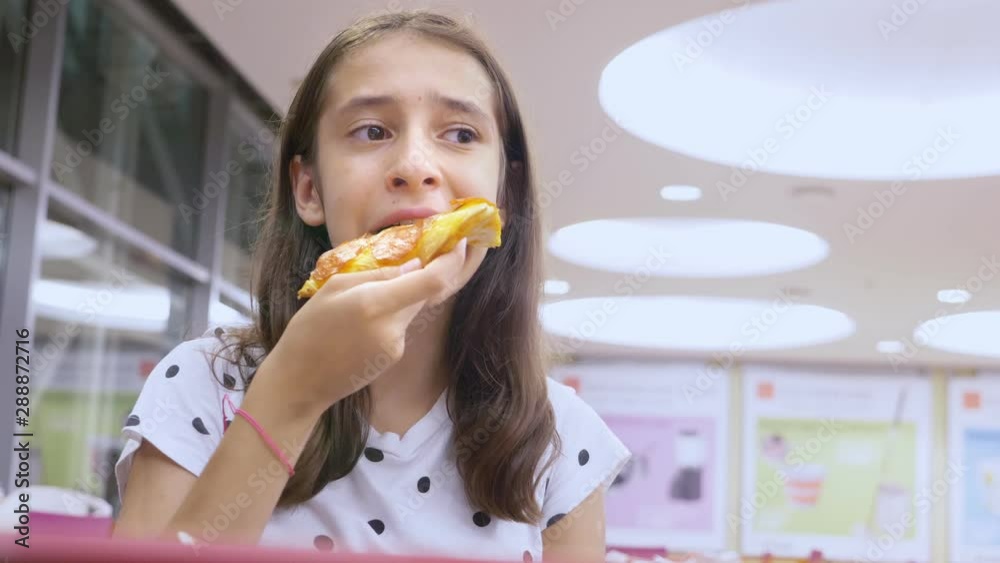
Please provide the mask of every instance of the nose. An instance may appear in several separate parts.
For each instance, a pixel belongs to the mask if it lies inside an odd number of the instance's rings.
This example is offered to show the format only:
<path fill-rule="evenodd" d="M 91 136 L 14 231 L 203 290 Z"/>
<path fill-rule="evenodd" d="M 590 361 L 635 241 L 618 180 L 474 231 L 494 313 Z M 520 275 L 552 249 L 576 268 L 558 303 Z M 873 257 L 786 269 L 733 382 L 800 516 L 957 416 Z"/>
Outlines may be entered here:
<path fill-rule="evenodd" d="M 416 137 L 398 144 L 399 149 L 393 157 L 393 161 L 387 171 L 385 180 L 386 188 L 390 191 L 430 189 L 435 189 L 441 186 L 441 174 L 430 146 L 422 142 L 419 137 Z"/>

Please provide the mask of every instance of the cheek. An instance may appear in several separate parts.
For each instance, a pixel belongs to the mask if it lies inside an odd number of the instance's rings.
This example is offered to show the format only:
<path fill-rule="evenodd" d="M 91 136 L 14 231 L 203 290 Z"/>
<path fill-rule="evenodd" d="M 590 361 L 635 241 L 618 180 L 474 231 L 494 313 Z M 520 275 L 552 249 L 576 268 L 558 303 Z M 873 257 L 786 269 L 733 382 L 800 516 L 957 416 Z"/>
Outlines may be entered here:
<path fill-rule="evenodd" d="M 334 245 L 350 240 L 362 234 L 366 226 L 364 213 L 370 203 L 366 198 L 370 196 L 371 190 L 367 188 L 373 181 L 372 172 L 365 167 L 361 159 L 339 159 L 329 158 L 323 172 L 324 210 L 328 232 Z"/>
<path fill-rule="evenodd" d="M 492 201 L 496 201 L 498 196 L 500 171 L 499 163 L 492 161 L 480 162 L 480 163 L 469 171 L 468 180 L 464 182 L 462 188 L 465 192 L 458 195 L 460 197 L 481 197 Z"/>

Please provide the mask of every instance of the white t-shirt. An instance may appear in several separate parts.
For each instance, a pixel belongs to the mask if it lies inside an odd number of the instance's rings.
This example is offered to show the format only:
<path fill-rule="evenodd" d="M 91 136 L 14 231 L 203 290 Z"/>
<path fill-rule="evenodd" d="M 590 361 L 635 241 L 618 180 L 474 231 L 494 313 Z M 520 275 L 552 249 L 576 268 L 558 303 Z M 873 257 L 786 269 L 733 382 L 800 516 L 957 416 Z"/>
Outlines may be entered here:
<path fill-rule="evenodd" d="M 402 436 L 371 430 L 365 452 L 348 476 L 330 483 L 312 499 L 289 510 L 275 510 L 263 533 L 260 545 L 352 552 L 473 557 L 520 561 L 542 560 L 542 530 L 572 510 L 599 487 L 607 487 L 632 455 L 589 406 L 569 387 L 549 378 L 548 391 L 562 443 L 562 453 L 541 480 L 535 495 L 543 510 L 543 521 L 533 525 L 503 521 L 473 509 L 467 500 L 455 461 L 458 455 L 471 455 L 452 448 L 453 422 L 448 418 L 444 393 L 428 413 Z M 122 431 L 127 441 L 116 467 L 119 494 L 123 496 L 134 453 L 144 438 L 178 464 L 198 477 L 214 452 L 234 415 L 224 395 L 238 408 L 244 394 L 236 366 L 220 358 L 211 373 L 208 352 L 227 336 L 220 328 L 177 346 L 153 368 Z M 234 499 L 201 529 L 188 531 L 197 541 L 215 541 L 217 531 L 228 525 L 226 513 L 241 509 Z M 277 460 L 269 467 L 246 473 L 250 491 L 263 491 L 265 481 L 285 469 Z M 471 454 L 489 437 L 468 441 Z"/>

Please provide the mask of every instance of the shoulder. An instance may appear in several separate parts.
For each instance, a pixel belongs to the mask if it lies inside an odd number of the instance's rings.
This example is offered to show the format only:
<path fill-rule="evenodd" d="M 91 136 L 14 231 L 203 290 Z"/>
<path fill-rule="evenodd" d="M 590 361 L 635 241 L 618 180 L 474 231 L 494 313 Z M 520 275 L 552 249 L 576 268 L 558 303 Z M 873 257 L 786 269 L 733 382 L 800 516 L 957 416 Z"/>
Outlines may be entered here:
<path fill-rule="evenodd" d="M 558 426 L 562 426 L 582 416 L 589 417 L 589 416 L 598 417 L 594 409 L 578 396 L 575 389 L 556 380 L 551 377 L 547 377 L 548 398 L 552 406 Z"/>
<path fill-rule="evenodd" d="M 631 456 L 631 452 L 618 438 L 594 409 L 579 396 L 573 388 L 548 377 L 547 382 L 549 400 L 553 408 L 559 440 L 554 463 L 546 481 L 544 497 L 543 512 L 547 524 L 551 524 L 572 510 L 599 487 L 605 487 L 611 482 Z"/>
<path fill-rule="evenodd" d="M 254 367 L 259 359 L 259 350 L 255 349 L 251 355 L 239 359 L 235 358 L 236 338 L 222 327 L 213 327 L 197 337 L 183 341 L 170 350 L 160 363 L 161 367 L 165 363 L 167 369 L 174 365 L 178 366 L 182 363 L 192 368 L 214 371 L 221 369 L 229 370 L 241 367 Z"/>

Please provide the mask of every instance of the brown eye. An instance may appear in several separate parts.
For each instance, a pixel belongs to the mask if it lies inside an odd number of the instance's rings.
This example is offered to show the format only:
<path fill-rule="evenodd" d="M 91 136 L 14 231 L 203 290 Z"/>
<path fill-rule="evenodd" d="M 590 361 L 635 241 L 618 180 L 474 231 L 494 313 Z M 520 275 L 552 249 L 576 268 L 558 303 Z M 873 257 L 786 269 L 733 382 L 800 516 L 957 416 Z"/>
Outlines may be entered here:
<path fill-rule="evenodd" d="M 476 132 L 469 128 L 456 128 L 448 131 L 448 134 L 454 134 L 454 142 L 461 144 L 467 144 L 475 141 L 479 138 Z"/>
<path fill-rule="evenodd" d="M 376 125 L 365 125 L 352 131 L 352 135 L 360 140 L 375 141 L 386 140 L 387 132 L 383 127 Z"/>

